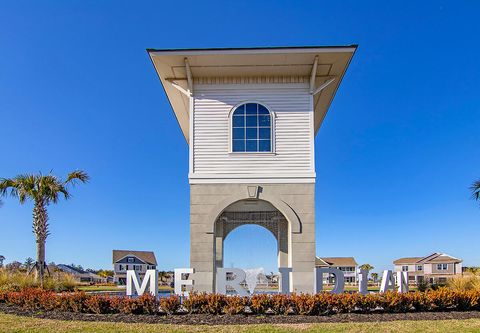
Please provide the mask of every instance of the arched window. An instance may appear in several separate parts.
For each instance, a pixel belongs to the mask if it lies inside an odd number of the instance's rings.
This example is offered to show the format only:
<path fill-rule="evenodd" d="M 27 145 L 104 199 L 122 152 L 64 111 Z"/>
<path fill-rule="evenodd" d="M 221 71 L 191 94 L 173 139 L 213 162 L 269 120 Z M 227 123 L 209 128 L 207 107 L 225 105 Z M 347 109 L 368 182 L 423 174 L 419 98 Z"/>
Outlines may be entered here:
<path fill-rule="evenodd" d="M 239 106 L 233 111 L 232 118 L 232 152 L 272 152 L 272 123 L 271 114 L 265 106 L 257 103 L 247 103 Z"/>

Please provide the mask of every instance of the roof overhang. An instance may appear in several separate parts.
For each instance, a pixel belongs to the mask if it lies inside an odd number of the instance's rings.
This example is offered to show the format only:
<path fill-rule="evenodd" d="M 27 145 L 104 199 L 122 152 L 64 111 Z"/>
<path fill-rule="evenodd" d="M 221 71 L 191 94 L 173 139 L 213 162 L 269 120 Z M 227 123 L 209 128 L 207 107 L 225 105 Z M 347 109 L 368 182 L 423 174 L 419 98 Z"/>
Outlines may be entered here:
<path fill-rule="evenodd" d="M 306 78 L 310 85 L 310 93 L 314 95 L 315 127 L 315 133 L 319 129 L 349 64 L 356 50 L 356 45 L 348 46 L 324 46 L 290 47 L 248 48 L 198 49 L 146 49 L 150 57 L 187 142 L 189 141 L 189 97 L 194 95 L 193 87 L 195 79 L 204 78 L 266 77 L 283 78 L 287 77 Z"/>

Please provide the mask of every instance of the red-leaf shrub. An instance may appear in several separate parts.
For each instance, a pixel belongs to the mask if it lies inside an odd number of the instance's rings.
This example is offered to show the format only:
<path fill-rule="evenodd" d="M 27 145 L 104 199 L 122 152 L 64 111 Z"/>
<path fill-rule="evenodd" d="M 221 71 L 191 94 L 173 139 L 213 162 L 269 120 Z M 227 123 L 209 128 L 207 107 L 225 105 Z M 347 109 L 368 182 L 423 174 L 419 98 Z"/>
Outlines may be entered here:
<path fill-rule="evenodd" d="M 369 294 L 365 295 L 357 296 L 357 302 L 356 304 L 357 310 L 363 313 L 368 313 L 380 306 L 379 298 L 379 294 Z"/>
<path fill-rule="evenodd" d="M 411 311 L 413 306 L 412 303 L 412 297 L 407 293 L 398 293 L 389 291 L 383 294 L 382 293 L 381 303 L 381 307 L 387 312 L 406 312 Z"/>
<path fill-rule="evenodd" d="M 276 314 L 288 314 L 289 310 L 294 310 L 293 307 L 293 303 L 291 299 L 288 295 L 282 294 L 276 294 L 271 296 L 271 308 L 275 313 Z"/>
<path fill-rule="evenodd" d="M 179 309 L 181 304 L 180 302 L 180 298 L 175 295 L 174 295 L 166 297 L 160 298 L 160 308 L 164 310 L 167 314 L 175 314 L 175 312 Z"/>
<path fill-rule="evenodd" d="M 111 299 L 107 297 L 96 295 L 89 297 L 85 300 L 85 308 L 89 313 L 100 314 L 110 313 L 111 311 Z"/>
<path fill-rule="evenodd" d="M 275 314 L 283 314 L 294 313 L 304 315 L 324 315 L 336 313 L 344 313 L 359 312 L 368 313 L 378 308 L 386 312 L 441 311 L 455 310 L 460 311 L 480 311 L 480 291 L 453 291 L 446 288 L 441 288 L 435 291 L 402 293 L 391 292 L 363 295 L 357 293 L 347 294 L 334 294 L 326 292 L 314 295 L 306 294 L 278 295 L 256 294 L 251 297 L 227 296 L 218 294 L 192 293 L 184 299 L 182 304 L 190 313 L 213 314 L 226 314 L 230 315 L 241 314 L 247 305 L 256 314 L 263 314 L 271 312 Z M 177 295 L 158 299 L 148 294 L 136 298 L 89 295 L 83 292 L 63 293 L 58 293 L 32 288 L 19 291 L 0 291 L 0 302 L 33 310 L 42 310 L 49 311 L 53 310 L 90 313 L 157 314 L 160 308 L 169 314 L 176 314 L 180 307 L 180 299 Z"/>
<path fill-rule="evenodd" d="M 246 305 L 247 305 L 248 301 L 248 297 L 234 296 L 228 296 L 230 297 L 225 297 L 224 302 L 225 304 L 223 308 L 223 313 L 231 315 L 234 315 L 243 313 Z"/>
<path fill-rule="evenodd" d="M 62 311 L 77 312 L 86 312 L 85 301 L 88 297 L 85 292 L 71 292 L 67 293 L 62 293 L 57 297 L 58 309 Z M 91 297 L 93 296 L 88 296 Z"/>
<path fill-rule="evenodd" d="M 268 311 L 267 310 L 272 308 L 273 304 L 271 295 L 266 294 L 253 294 L 255 295 L 251 296 L 250 303 L 251 303 L 250 307 L 254 313 L 259 314 L 264 314 Z"/>
<path fill-rule="evenodd" d="M 291 294 L 292 303 L 294 304 L 296 313 L 302 315 L 319 315 L 319 306 L 318 297 L 315 295 L 303 294 Z"/>
<path fill-rule="evenodd" d="M 137 302 L 142 309 L 142 313 L 145 314 L 154 314 L 158 313 L 159 307 L 159 303 L 156 298 L 156 297 L 150 294 L 151 293 L 147 293 L 135 299 Z M 173 296 L 177 298 L 177 302 L 178 304 L 176 309 L 174 310 L 176 311 L 180 305 L 180 302 L 178 296 Z"/>
<path fill-rule="evenodd" d="M 207 303 L 206 294 L 204 293 L 191 292 L 188 297 L 184 298 L 182 304 L 189 313 L 200 313 L 202 309 L 206 306 Z"/>
<path fill-rule="evenodd" d="M 221 314 L 225 305 L 225 299 L 227 296 L 221 294 L 217 294 L 213 293 L 214 294 L 205 294 L 206 300 L 205 306 L 201 309 L 200 313 L 209 314 Z"/>
<path fill-rule="evenodd" d="M 457 303 L 457 297 L 458 292 L 452 291 L 444 287 L 442 287 L 437 290 L 433 291 L 427 291 L 426 294 L 429 301 L 431 305 L 431 309 L 438 311 L 444 311 L 456 307 Z"/>

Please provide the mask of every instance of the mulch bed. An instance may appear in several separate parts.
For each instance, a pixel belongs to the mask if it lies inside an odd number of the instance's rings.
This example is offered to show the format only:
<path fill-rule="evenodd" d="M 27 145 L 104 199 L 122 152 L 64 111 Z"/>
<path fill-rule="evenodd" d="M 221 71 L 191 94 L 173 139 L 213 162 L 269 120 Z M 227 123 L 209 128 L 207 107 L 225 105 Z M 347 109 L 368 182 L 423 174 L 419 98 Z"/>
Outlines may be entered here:
<path fill-rule="evenodd" d="M 281 315 L 211 315 L 199 314 L 177 315 L 137 315 L 115 314 L 93 314 L 53 311 L 36 311 L 28 310 L 15 306 L 8 306 L 5 304 L 0 304 L 0 313 L 11 314 L 22 316 L 40 318 L 60 320 L 69 320 L 92 321 L 112 322 L 166 324 L 187 325 L 218 325 L 263 324 L 330 323 L 353 322 L 372 322 L 406 320 L 439 320 L 462 319 L 480 318 L 480 311 L 450 312 L 434 312 L 400 313 L 344 314 L 337 314 L 325 316 Z"/>

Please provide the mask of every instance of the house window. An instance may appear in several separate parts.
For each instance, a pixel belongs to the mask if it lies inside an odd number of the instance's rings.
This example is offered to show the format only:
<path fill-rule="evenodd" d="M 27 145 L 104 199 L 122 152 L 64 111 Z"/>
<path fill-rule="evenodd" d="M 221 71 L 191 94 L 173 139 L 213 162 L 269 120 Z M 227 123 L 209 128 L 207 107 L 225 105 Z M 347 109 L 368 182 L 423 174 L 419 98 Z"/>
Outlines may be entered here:
<path fill-rule="evenodd" d="M 408 271 L 408 265 L 404 265 L 403 267 L 402 265 L 402 271 Z"/>
<path fill-rule="evenodd" d="M 417 265 L 417 271 L 422 271 L 423 270 L 423 266 L 421 265 Z"/>
<path fill-rule="evenodd" d="M 119 267 L 119 271 L 122 271 L 123 269 L 123 265 L 120 264 Z"/>
<path fill-rule="evenodd" d="M 231 123 L 232 127 L 232 152 L 272 152 L 272 119 L 271 114 L 265 106 L 257 103 L 247 103 L 239 106 L 233 111 Z"/>
<path fill-rule="evenodd" d="M 448 268 L 448 264 L 437 264 L 437 270 L 447 270 Z"/>
<path fill-rule="evenodd" d="M 128 264 L 129 263 L 133 263 L 134 262 L 134 258 L 130 257 L 128 258 L 127 259 Z"/>
<path fill-rule="evenodd" d="M 134 270 L 139 271 L 141 270 L 141 266 L 139 265 L 134 265 Z"/>

